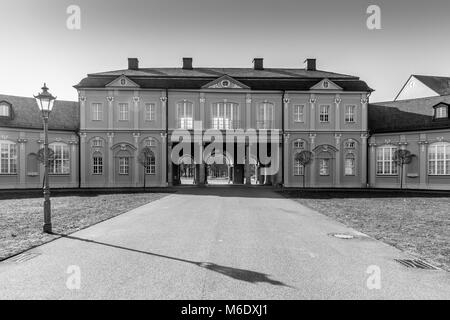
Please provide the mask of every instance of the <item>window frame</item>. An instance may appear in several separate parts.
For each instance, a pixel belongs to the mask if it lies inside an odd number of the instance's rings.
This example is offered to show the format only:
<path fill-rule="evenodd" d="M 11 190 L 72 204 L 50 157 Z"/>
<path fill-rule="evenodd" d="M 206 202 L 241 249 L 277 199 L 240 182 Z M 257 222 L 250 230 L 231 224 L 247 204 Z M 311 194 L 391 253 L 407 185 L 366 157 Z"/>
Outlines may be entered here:
<path fill-rule="evenodd" d="M 54 175 L 71 175 L 70 168 L 71 163 L 69 146 L 65 143 L 61 142 L 55 142 L 50 144 L 49 143 L 49 148 L 53 150 L 54 154 L 54 159 L 50 160 L 49 169 L 49 174 Z M 64 156 L 67 152 L 67 157 Z M 60 158 L 56 157 L 60 156 Z"/>
<path fill-rule="evenodd" d="M 393 145 L 384 145 L 376 148 L 376 172 L 377 176 L 398 176 L 398 167 L 395 162 L 394 160 L 394 156 L 395 152 L 399 149 L 397 146 Z M 385 150 L 389 148 L 389 159 L 388 159 L 384 156 L 386 156 Z M 379 172 L 379 164 L 381 163 L 382 172 Z M 378 154 L 382 154 L 381 160 Z M 388 166 L 391 170 L 385 170 Z M 390 165 L 386 166 L 386 164 Z"/>
<path fill-rule="evenodd" d="M 274 111 L 275 107 L 274 103 L 266 101 L 258 104 L 257 111 L 257 129 L 273 129 L 274 125 Z M 261 109 L 262 111 L 262 118 L 261 115 Z"/>
<path fill-rule="evenodd" d="M 128 156 L 120 156 L 119 159 L 119 175 L 129 175 L 130 170 L 130 157 Z M 124 160 L 124 163 L 122 163 L 122 160 Z"/>
<path fill-rule="evenodd" d="M 428 145 L 427 170 L 428 176 L 450 176 L 450 143 L 445 141 L 438 142 Z M 438 153 L 438 148 L 442 148 L 442 153 Z M 434 153 L 431 152 L 432 149 L 436 149 Z M 442 173 L 439 173 L 440 169 L 442 169 Z M 434 163 L 433 167 L 430 163 Z M 431 169 L 435 169 L 432 173 Z M 434 155 L 434 157 L 431 156 Z"/>
<path fill-rule="evenodd" d="M 182 129 L 188 130 L 192 130 L 193 129 L 194 117 L 194 103 L 186 100 L 177 103 L 177 128 Z M 182 111 L 184 112 L 180 113 L 180 109 L 184 110 Z"/>
<path fill-rule="evenodd" d="M 441 120 L 448 119 L 449 117 L 449 109 L 447 105 L 443 104 L 438 104 L 440 105 L 435 106 L 434 119 L 437 120 Z M 440 110 L 445 110 L 442 112 L 440 112 Z"/>
<path fill-rule="evenodd" d="M 18 162 L 17 164 L 18 157 L 17 151 L 18 153 L 17 143 L 11 141 L 5 140 L 1 140 L 0 143 L 0 175 L 16 175 L 18 171 L 17 168 Z M 4 155 L 4 146 L 7 146 L 7 155 L 5 158 Z M 2 166 L 5 161 L 7 170 L 2 170 L 6 167 Z"/>
<path fill-rule="evenodd" d="M 144 121 L 149 122 L 155 121 L 156 119 L 156 104 L 154 103 L 145 103 L 144 117 Z"/>
<path fill-rule="evenodd" d="M 346 123 L 356 123 L 356 105 L 350 104 L 352 105 L 345 105 L 345 112 L 344 119 Z"/>
<path fill-rule="evenodd" d="M 294 159 L 294 166 L 293 170 L 294 172 L 294 176 L 304 176 L 305 174 L 305 169 L 304 165 L 302 165 L 298 159 Z"/>
<path fill-rule="evenodd" d="M 320 158 L 319 161 L 319 176 L 326 177 L 326 176 L 330 176 L 330 164 L 331 162 L 329 158 Z M 321 173 L 323 172 L 322 169 L 326 169 L 325 173 Z M 326 164 L 326 166 L 323 166 L 323 164 Z"/>
<path fill-rule="evenodd" d="M 130 115 L 129 103 L 118 103 L 119 113 L 118 121 L 128 121 L 130 120 L 129 113 Z M 126 107 L 126 110 L 123 110 L 122 107 Z"/>
<path fill-rule="evenodd" d="M 330 111 L 331 105 L 327 104 L 321 104 L 323 105 L 319 105 L 319 122 L 322 123 L 329 123 L 330 121 Z M 327 112 L 323 112 L 323 106 L 324 107 L 326 108 L 324 110 Z"/>
<path fill-rule="evenodd" d="M 345 156 L 344 161 L 344 175 L 347 176 L 356 176 L 356 157 L 353 153 L 349 153 Z M 349 168 L 347 160 L 352 160 L 351 166 Z M 347 170 L 347 169 L 349 169 L 352 171 L 348 173 Z"/>
<path fill-rule="evenodd" d="M 103 104 L 101 103 L 92 103 L 91 106 L 91 120 L 94 121 L 103 121 Z"/>
<path fill-rule="evenodd" d="M 303 104 L 297 104 L 293 106 L 293 118 L 295 123 L 303 123 L 305 122 L 304 115 L 305 105 Z"/>
<path fill-rule="evenodd" d="M 151 155 L 146 157 L 145 174 L 148 175 L 156 175 L 156 159 L 155 155 Z"/>
<path fill-rule="evenodd" d="M 0 117 L 3 118 L 11 118 L 11 104 L 5 101 L 1 101 L 0 104 Z M 5 110 L 6 114 L 2 114 L 2 110 Z"/>
<path fill-rule="evenodd" d="M 103 156 L 101 153 L 97 152 L 95 152 L 92 156 L 92 175 L 103 175 L 103 166 L 104 168 L 103 161 Z"/>
<path fill-rule="evenodd" d="M 240 118 L 240 104 L 233 102 L 216 102 L 211 104 L 211 126 L 209 126 L 213 129 L 220 130 L 234 129 L 240 126 L 236 124 Z"/>

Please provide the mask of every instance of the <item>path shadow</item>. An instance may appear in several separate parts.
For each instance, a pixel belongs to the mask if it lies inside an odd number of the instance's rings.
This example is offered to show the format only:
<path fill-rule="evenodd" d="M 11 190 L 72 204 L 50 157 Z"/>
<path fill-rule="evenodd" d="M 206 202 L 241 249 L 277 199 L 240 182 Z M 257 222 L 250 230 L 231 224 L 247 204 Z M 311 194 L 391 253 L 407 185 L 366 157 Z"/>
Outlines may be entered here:
<path fill-rule="evenodd" d="M 205 269 L 216 272 L 237 280 L 248 282 L 253 284 L 258 283 L 267 283 L 272 285 L 293 288 L 292 286 L 287 285 L 280 281 L 271 279 L 267 274 L 262 273 L 249 270 L 224 266 L 209 262 L 198 262 L 165 255 L 144 251 L 125 247 L 96 241 L 63 234 L 53 233 L 55 235 L 68 239 L 86 242 L 90 243 L 114 248 L 129 251 L 172 260 L 192 264 Z"/>

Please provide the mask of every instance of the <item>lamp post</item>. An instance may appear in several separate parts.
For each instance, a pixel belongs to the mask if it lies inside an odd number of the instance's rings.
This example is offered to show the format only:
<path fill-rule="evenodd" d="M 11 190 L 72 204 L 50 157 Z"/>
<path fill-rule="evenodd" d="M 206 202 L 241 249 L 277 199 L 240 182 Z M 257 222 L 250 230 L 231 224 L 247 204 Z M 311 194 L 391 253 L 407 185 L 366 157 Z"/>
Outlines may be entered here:
<path fill-rule="evenodd" d="M 44 199 L 44 222 L 43 231 L 46 233 L 52 233 L 51 214 L 50 189 L 49 184 L 48 173 L 49 161 L 48 138 L 48 122 L 49 116 L 53 108 L 54 102 L 56 98 L 49 93 L 45 83 L 40 94 L 34 97 L 42 114 L 44 127 L 44 165 L 45 169 L 44 174 L 44 179 L 45 181 L 43 189 Z"/>

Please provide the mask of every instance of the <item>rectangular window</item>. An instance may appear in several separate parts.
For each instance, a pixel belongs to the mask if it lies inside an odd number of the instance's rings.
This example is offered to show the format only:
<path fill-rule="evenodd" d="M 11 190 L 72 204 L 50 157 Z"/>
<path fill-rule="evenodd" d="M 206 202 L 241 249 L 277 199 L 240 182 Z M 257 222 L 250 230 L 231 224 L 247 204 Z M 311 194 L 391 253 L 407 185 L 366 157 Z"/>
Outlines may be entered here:
<path fill-rule="evenodd" d="M 220 130 L 227 129 L 233 129 L 239 127 L 239 105 L 235 103 L 216 103 L 212 105 L 211 112 L 211 128 Z"/>
<path fill-rule="evenodd" d="M 303 176 L 304 174 L 304 167 L 300 162 L 299 160 L 295 160 L 294 165 L 294 175 L 297 176 Z"/>
<path fill-rule="evenodd" d="M 347 105 L 345 108 L 345 122 L 350 123 L 354 123 L 355 121 L 355 110 L 356 106 L 352 105 Z"/>
<path fill-rule="evenodd" d="M 92 120 L 95 121 L 99 121 L 103 120 L 103 111 L 102 104 L 100 103 L 93 103 L 91 107 L 92 109 Z"/>
<path fill-rule="evenodd" d="M 320 159 L 320 176 L 329 176 L 329 159 Z"/>
<path fill-rule="evenodd" d="M 398 170 L 397 166 L 394 160 L 394 155 L 397 149 L 396 147 L 392 146 L 388 146 L 384 147 L 381 147 L 377 148 L 377 174 L 380 175 L 397 175 L 398 171 Z"/>
<path fill-rule="evenodd" d="M 345 175 L 348 176 L 354 176 L 355 174 L 355 159 L 353 158 L 349 158 L 345 159 Z"/>
<path fill-rule="evenodd" d="M 128 175 L 129 173 L 129 158 L 127 157 L 120 157 L 119 160 L 119 174 L 122 175 Z"/>
<path fill-rule="evenodd" d="M 146 162 L 145 171 L 146 169 L 146 174 L 150 175 L 154 175 L 156 172 L 156 166 L 155 157 L 147 157 Z"/>
<path fill-rule="evenodd" d="M 304 122 L 304 105 L 294 105 L 294 122 Z"/>
<path fill-rule="evenodd" d="M 16 174 L 17 172 L 17 151 L 16 144 L 7 142 L 5 143 L 0 143 L 0 174 Z"/>
<path fill-rule="evenodd" d="M 429 146 L 428 153 L 428 167 L 429 175 L 450 175 L 450 143 L 443 142 L 437 143 Z"/>
<path fill-rule="evenodd" d="M 193 104 L 190 102 L 182 102 L 177 104 L 177 110 L 178 128 L 183 129 L 193 129 Z"/>
<path fill-rule="evenodd" d="M 273 118 L 274 105 L 271 103 L 264 102 L 264 103 L 259 104 L 257 117 L 258 117 L 257 129 L 271 129 L 273 128 L 273 124 L 274 116 Z"/>
<path fill-rule="evenodd" d="M 145 106 L 145 121 L 154 121 L 155 119 L 155 104 L 153 103 L 147 103 Z"/>
<path fill-rule="evenodd" d="M 128 121 L 129 119 L 129 107 L 128 103 L 119 103 L 119 120 L 122 121 Z"/>
<path fill-rule="evenodd" d="M 53 174 L 69 174 L 70 172 L 70 168 L 69 149 L 67 145 L 60 143 L 50 144 L 49 148 L 53 150 L 54 154 L 53 160 L 51 160 L 50 165 L 50 173 Z"/>
<path fill-rule="evenodd" d="M 9 105 L 5 104 L 0 104 L 0 116 L 9 117 Z"/>
<path fill-rule="evenodd" d="M 322 105 L 320 106 L 319 117 L 319 121 L 322 122 L 329 122 L 329 112 L 330 106 L 328 105 Z"/>
<path fill-rule="evenodd" d="M 103 174 L 103 158 L 100 156 L 94 156 L 93 159 L 93 174 L 95 175 L 99 175 Z"/>
<path fill-rule="evenodd" d="M 92 144 L 94 148 L 95 147 L 102 147 L 103 145 L 103 140 L 102 140 L 98 138 L 94 139 Z"/>
<path fill-rule="evenodd" d="M 439 119 L 444 118 L 448 118 L 448 109 L 445 105 L 444 107 L 440 107 L 436 108 L 436 111 L 435 118 Z"/>

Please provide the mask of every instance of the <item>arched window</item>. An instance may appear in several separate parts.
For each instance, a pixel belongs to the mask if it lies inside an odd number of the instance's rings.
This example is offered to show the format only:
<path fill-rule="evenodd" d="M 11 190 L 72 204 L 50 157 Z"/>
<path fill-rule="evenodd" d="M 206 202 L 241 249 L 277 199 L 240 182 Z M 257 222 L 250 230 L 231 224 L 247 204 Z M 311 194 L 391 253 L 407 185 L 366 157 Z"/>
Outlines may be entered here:
<path fill-rule="evenodd" d="M 17 174 L 17 148 L 16 143 L 9 141 L 2 140 L 4 141 L 0 141 L 0 174 Z"/>
<path fill-rule="evenodd" d="M 274 110 L 274 104 L 269 102 L 263 102 L 258 105 L 257 122 L 257 129 L 272 129 L 273 125 L 274 115 L 273 116 Z"/>
<path fill-rule="evenodd" d="M 344 148 L 349 149 L 355 149 L 356 147 L 356 142 L 354 140 L 350 139 L 348 140 L 346 140 L 344 144 Z"/>
<path fill-rule="evenodd" d="M 429 175 L 450 175 L 450 143 L 446 142 L 437 142 L 439 143 L 434 143 L 429 146 L 428 153 L 428 161 Z"/>
<path fill-rule="evenodd" d="M 398 175 L 398 168 L 394 160 L 394 155 L 398 147 L 391 145 L 386 145 L 377 148 L 377 175 Z"/>
<path fill-rule="evenodd" d="M 145 170 L 147 175 L 152 175 L 156 174 L 156 162 L 155 155 L 152 153 L 147 155 L 146 160 Z"/>
<path fill-rule="evenodd" d="M 211 128 L 220 130 L 227 129 L 234 129 L 239 128 L 239 106 L 237 103 L 221 102 L 212 104 L 211 109 Z"/>
<path fill-rule="evenodd" d="M 178 103 L 177 104 L 177 127 L 181 129 L 193 129 L 193 103 L 188 101 L 183 101 Z"/>
<path fill-rule="evenodd" d="M 147 147 L 156 147 L 157 143 L 155 139 L 150 137 L 145 140 L 144 141 L 144 146 Z"/>
<path fill-rule="evenodd" d="M 5 102 L 0 102 L 0 117 L 10 117 L 11 115 L 11 105 L 9 103 Z"/>
<path fill-rule="evenodd" d="M 92 147 L 97 147 L 95 148 L 102 147 L 103 147 L 103 140 L 99 137 L 95 137 L 92 141 Z"/>
<path fill-rule="evenodd" d="M 103 173 L 103 157 L 101 153 L 99 152 L 95 152 L 92 157 L 92 174 L 95 175 L 102 175 Z"/>
<path fill-rule="evenodd" d="M 305 149 L 306 145 L 305 141 L 301 139 L 296 139 L 293 143 L 293 147 L 296 149 Z"/>
<path fill-rule="evenodd" d="M 356 162 L 355 155 L 351 153 L 350 153 L 346 155 L 345 160 L 345 175 L 348 176 L 354 176 L 356 173 Z"/>
<path fill-rule="evenodd" d="M 70 174 L 70 167 L 69 148 L 67 144 L 58 142 L 49 144 L 49 148 L 53 150 L 54 154 L 53 158 L 50 162 L 50 168 L 49 172 L 52 174 Z"/>

